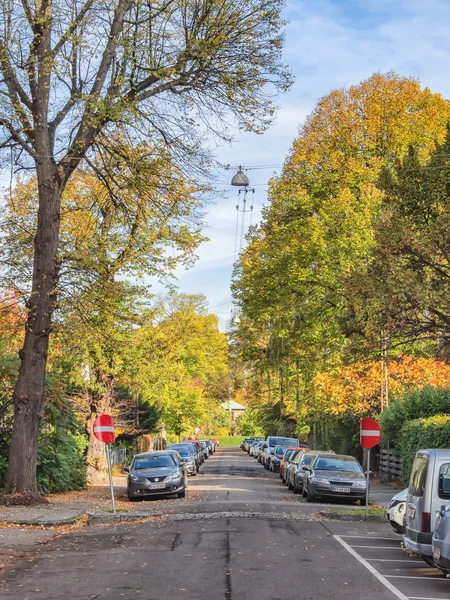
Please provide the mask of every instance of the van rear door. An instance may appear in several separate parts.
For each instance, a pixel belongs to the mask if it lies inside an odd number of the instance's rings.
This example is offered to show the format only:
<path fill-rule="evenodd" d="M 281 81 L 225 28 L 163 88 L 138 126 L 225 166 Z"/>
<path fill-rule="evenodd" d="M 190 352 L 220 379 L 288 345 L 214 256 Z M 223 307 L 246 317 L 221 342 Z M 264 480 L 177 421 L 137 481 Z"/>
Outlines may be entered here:
<path fill-rule="evenodd" d="M 415 544 L 431 544 L 430 501 L 430 491 L 426 490 L 428 476 L 430 468 L 430 458 L 428 454 L 422 453 L 417 453 L 413 463 L 408 489 L 406 512 L 406 529 L 405 538 L 409 539 Z"/>

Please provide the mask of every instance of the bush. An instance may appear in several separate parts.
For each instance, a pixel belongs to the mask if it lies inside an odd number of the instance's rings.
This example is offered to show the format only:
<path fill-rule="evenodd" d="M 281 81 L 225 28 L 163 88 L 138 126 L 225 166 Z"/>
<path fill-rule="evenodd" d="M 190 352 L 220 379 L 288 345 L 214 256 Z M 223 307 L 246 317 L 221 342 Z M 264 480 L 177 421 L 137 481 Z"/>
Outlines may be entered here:
<path fill-rule="evenodd" d="M 83 489 L 86 485 L 86 470 L 85 451 L 88 444 L 87 438 L 68 400 L 52 397 L 46 404 L 43 424 L 39 438 L 37 475 L 38 485 L 41 492 L 46 493 Z"/>
<path fill-rule="evenodd" d="M 450 448 L 450 415 L 435 415 L 427 418 L 421 418 L 410 421 L 404 424 L 399 436 L 399 444 L 398 444 L 403 461 L 403 475 L 406 481 L 409 477 L 414 457 L 417 451 L 421 449 L 433 448 L 437 449 L 444 448 Z"/>
<path fill-rule="evenodd" d="M 444 388 L 435 388 L 430 386 L 426 386 L 420 390 L 415 390 L 406 395 L 403 399 L 396 399 L 390 405 L 380 416 L 380 423 L 383 434 L 383 442 L 389 440 L 390 445 L 393 449 L 399 447 L 399 434 L 406 423 L 421 418 L 426 418 L 447 413 L 450 413 L 450 389 Z"/>

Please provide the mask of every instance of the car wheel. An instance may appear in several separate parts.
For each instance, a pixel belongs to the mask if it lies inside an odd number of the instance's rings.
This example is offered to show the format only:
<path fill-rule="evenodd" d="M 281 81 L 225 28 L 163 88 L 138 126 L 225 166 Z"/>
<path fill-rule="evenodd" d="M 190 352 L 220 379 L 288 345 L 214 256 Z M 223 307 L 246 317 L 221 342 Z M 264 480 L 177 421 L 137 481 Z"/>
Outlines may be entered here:
<path fill-rule="evenodd" d="M 294 480 L 293 491 L 293 493 L 297 495 L 300 494 L 300 489 L 296 484 Z"/>
<path fill-rule="evenodd" d="M 309 503 L 314 501 L 315 500 L 315 496 L 312 494 L 308 484 L 306 494 L 307 502 Z"/>
<path fill-rule="evenodd" d="M 185 498 L 186 494 L 186 490 L 184 487 L 183 491 L 178 493 L 178 498 Z"/>
<path fill-rule="evenodd" d="M 294 488 L 290 480 L 289 479 L 288 487 L 289 491 L 293 491 Z"/>

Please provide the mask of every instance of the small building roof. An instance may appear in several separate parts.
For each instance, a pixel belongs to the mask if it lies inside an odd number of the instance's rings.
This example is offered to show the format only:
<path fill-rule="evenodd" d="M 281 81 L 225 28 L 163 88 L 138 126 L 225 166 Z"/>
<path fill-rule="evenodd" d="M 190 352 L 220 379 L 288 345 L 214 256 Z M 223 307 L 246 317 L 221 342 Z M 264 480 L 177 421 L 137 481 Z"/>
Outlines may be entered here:
<path fill-rule="evenodd" d="M 229 411 L 238 410 L 245 410 L 246 408 L 245 406 L 241 405 L 233 400 L 226 400 L 228 401 L 222 403 L 221 405 L 224 409 Z"/>

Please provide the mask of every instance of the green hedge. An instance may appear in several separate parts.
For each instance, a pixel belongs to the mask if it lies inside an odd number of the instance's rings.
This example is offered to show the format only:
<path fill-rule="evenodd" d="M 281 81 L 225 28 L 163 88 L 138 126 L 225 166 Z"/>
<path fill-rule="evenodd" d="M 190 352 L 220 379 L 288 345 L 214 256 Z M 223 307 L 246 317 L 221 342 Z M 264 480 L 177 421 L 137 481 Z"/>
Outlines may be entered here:
<path fill-rule="evenodd" d="M 404 425 L 408 422 L 421 418 L 427 418 L 437 415 L 450 414 L 450 389 L 444 388 L 435 388 L 431 386 L 425 386 L 424 388 L 410 392 L 402 399 L 395 399 L 383 412 L 380 416 L 380 423 L 383 434 L 382 444 L 389 440 L 391 449 L 399 446 L 399 433 Z"/>
<path fill-rule="evenodd" d="M 223 436 L 217 438 L 221 447 L 223 446 L 227 446 L 238 447 L 246 436 Z M 213 437 L 215 436 L 210 436 Z"/>
<path fill-rule="evenodd" d="M 435 448 L 450 448 L 450 415 L 436 415 L 431 417 L 415 419 L 404 424 L 399 435 L 399 447 L 403 462 L 403 473 L 405 480 L 409 479 L 413 460 L 416 452 L 420 449 Z"/>

